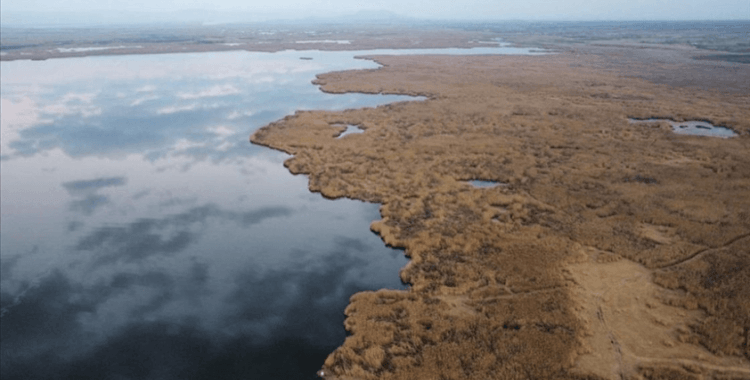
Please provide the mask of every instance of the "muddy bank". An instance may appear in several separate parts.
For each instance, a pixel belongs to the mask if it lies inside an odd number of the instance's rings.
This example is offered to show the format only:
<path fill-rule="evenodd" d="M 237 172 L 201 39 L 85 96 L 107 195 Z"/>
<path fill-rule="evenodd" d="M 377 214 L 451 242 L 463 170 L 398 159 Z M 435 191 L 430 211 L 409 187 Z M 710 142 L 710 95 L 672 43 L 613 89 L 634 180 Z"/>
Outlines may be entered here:
<path fill-rule="evenodd" d="M 750 95 L 674 87 L 633 78 L 627 66 L 617 67 L 617 57 L 565 54 L 535 57 L 376 57 L 383 69 L 323 74 L 317 81 L 324 91 L 425 95 L 429 100 L 338 112 L 302 111 L 258 130 L 250 140 L 294 155 L 284 163 L 291 172 L 308 174 L 310 190 L 331 198 L 346 197 L 381 203 L 381 219 L 370 226 L 389 245 L 404 248 L 411 261 L 399 274 L 412 287 L 407 291 L 364 292 L 351 297 L 345 326 L 351 335 L 322 365 L 326 379 L 475 379 L 502 378 L 585 379 L 750 378 L 750 155 Z M 658 116 L 681 120 L 705 120 L 732 128 L 739 135 L 731 140 L 674 135 L 668 128 L 634 127 L 627 119 Z M 508 185 L 477 189 L 465 183 L 476 178 Z M 337 139 L 343 125 L 357 125 L 365 132 Z"/>

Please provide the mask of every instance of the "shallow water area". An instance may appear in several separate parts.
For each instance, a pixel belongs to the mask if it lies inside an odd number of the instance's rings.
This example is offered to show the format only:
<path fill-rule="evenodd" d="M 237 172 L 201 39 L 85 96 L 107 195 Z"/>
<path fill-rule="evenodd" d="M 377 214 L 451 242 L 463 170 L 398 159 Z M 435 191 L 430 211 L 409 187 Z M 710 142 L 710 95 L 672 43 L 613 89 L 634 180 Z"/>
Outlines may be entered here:
<path fill-rule="evenodd" d="M 728 128 L 712 125 L 711 123 L 704 121 L 689 121 L 679 122 L 668 119 L 633 119 L 629 119 L 630 123 L 648 123 L 667 122 L 672 126 L 674 133 L 688 135 L 704 136 L 726 138 L 734 137 L 738 135 L 732 130 Z"/>
<path fill-rule="evenodd" d="M 141 46 L 110 46 L 106 47 L 85 47 L 63 48 L 57 48 L 56 51 L 64 53 L 77 52 L 75 53 L 81 52 L 100 51 L 104 50 L 121 49 L 138 49 L 143 47 Z"/>
<path fill-rule="evenodd" d="M 352 43 L 348 40 L 305 40 L 303 41 L 297 41 L 294 43 L 301 44 L 348 44 Z"/>
<path fill-rule="evenodd" d="M 287 51 L 278 53 L 239 52 L 106 56 L 1 63 L 0 247 L 1 377 L 5 379 L 144 378 L 230 379 L 249 378 L 312 378 L 327 354 L 344 341 L 343 311 L 351 295 L 360 290 L 403 287 L 397 272 L 408 262 L 401 251 L 389 249 L 368 227 L 378 217 L 378 205 L 345 199 L 330 201 L 307 190 L 307 177 L 291 175 L 282 165 L 288 155 L 248 143 L 250 133 L 297 110 L 358 108 L 415 99 L 403 96 L 323 93 L 311 83 L 317 73 L 378 66 L 373 62 L 353 57 L 382 51 L 354 52 Z"/>
<path fill-rule="evenodd" d="M 360 134 L 365 132 L 364 130 L 357 126 L 353 125 L 347 125 L 345 131 L 344 131 L 335 138 L 339 139 L 347 135 L 354 134 Z"/>
<path fill-rule="evenodd" d="M 478 180 L 472 180 L 467 182 L 474 187 L 479 188 L 492 188 L 500 186 L 505 186 L 506 184 L 499 182 L 494 181 Z"/>

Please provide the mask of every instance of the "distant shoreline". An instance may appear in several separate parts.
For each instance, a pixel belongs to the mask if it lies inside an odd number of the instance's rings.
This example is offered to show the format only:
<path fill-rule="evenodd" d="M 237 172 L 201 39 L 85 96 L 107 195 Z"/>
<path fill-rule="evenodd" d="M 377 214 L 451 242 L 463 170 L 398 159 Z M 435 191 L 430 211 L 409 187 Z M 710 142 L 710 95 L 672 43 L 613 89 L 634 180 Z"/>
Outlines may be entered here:
<path fill-rule="evenodd" d="M 279 23 L 231 24 L 221 25 L 177 24 L 111 27 L 93 27 L 28 28 L 3 26 L 0 44 L 0 61 L 33 60 L 110 55 L 187 53 L 231 51 L 275 52 L 289 50 L 305 51 L 310 50 L 338 51 L 393 49 L 462 48 L 497 46 L 499 41 L 510 42 L 512 46 L 564 50 L 598 47 L 627 48 L 656 48 L 670 50 L 692 49 L 696 59 L 747 64 L 748 49 L 746 43 L 750 38 L 750 20 L 724 21 L 680 21 L 658 22 L 591 21 L 583 22 L 561 21 L 462 21 L 398 23 Z M 701 34 L 694 31 L 697 23 L 701 25 Z"/>
<path fill-rule="evenodd" d="M 331 27 L 316 31 L 302 29 L 288 30 L 277 27 L 273 28 L 235 29 L 222 35 L 213 35 L 214 29 L 168 29 L 155 34 L 148 30 L 134 32 L 129 29 L 115 30 L 110 33 L 88 34 L 86 30 L 80 31 L 65 30 L 67 34 L 57 35 L 50 33 L 23 34 L 4 36 L 0 61 L 31 60 L 41 60 L 78 57 L 141 54 L 163 54 L 231 51 L 276 52 L 289 50 L 304 51 L 316 50 L 331 51 L 345 51 L 389 49 L 497 47 L 499 43 L 491 39 L 496 35 L 490 33 L 445 29 L 416 29 L 407 27 L 385 28 L 374 28 L 367 34 L 356 33 Z"/>

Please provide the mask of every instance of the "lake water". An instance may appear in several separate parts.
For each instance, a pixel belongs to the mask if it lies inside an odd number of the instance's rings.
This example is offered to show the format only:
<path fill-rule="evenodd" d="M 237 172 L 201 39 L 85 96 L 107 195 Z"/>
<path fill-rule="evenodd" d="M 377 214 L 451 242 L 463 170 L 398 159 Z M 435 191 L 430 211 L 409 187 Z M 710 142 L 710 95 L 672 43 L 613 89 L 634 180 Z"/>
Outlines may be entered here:
<path fill-rule="evenodd" d="M 728 138 L 737 136 L 737 134 L 731 129 L 719 126 L 715 126 L 705 121 L 686 121 L 680 122 L 668 119 L 633 119 L 629 119 L 630 123 L 649 123 L 668 122 L 672 127 L 674 133 L 688 135 L 702 136 Z"/>
<path fill-rule="evenodd" d="M 331 201 L 307 191 L 307 177 L 290 175 L 281 164 L 287 155 L 248 143 L 249 136 L 255 129 L 300 109 L 342 110 L 409 100 L 405 97 L 356 94 L 327 95 L 310 83 L 316 74 L 336 70 L 378 67 L 374 62 L 353 59 L 358 55 L 389 52 L 286 52 L 274 53 L 237 52 L 72 58 L 55 60 L 1 62 L 0 242 L 1 374 L 2 379 L 146 378 L 150 379 L 312 379 L 327 354 L 344 341 L 343 311 L 351 294 L 364 289 L 404 288 L 397 271 L 407 263 L 401 251 L 388 249 L 369 229 L 370 222 L 379 218 L 377 205 L 344 199 Z M 526 50 L 490 49 L 489 53 L 525 54 Z M 468 53 L 457 49 L 431 53 Z"/>
<path fill-rule="evenodd" d="M 354 134 L 359 134 L 364 133 L 363 129 L 357 126 L 353 125 L 346 125 L 346 129 L 337 136 L 336 138 L 341 138 L 347 135 Z"/>
<path fill-rule="evenodd" d="M 491 188 L 499 186 L 504 185 L 503 183 L 494 181 L 476 180 L 472 180 L 468 182 L 474 187 L 481 188 Z"/>

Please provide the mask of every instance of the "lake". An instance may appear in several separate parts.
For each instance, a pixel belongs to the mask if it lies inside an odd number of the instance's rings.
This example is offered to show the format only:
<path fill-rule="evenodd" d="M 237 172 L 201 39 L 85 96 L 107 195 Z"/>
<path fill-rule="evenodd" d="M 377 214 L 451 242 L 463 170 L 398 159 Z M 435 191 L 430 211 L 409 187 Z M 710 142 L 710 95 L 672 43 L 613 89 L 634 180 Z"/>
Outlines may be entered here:
<path fill-rule="evenodd" d="M 350 296 L 360 290 L 404 289 L 397 272 L 408 262 L 401 251 L 388 249 L 368 227 L 378 217 L 378 205 L 345 199 L 328 200 L 307 190 L 307 177 L 291 175 L 281 164 L 288 155 L 248 143 L 251 132 L 298 109 L 338 110 L 373 106 L 415 98 L 363 94 L 327 95 L 311 84 L 316 74 L 338 70 L 378 67 L 374 62 L 353 58 L 365 54 L 407 54 L 415 52 L 403 50 L 366 52 L 287 51 L 276 53 L 235 52 L 91 57 L 38 61 L 1 62 L 0 238 L 1 378 L 6 379 L 142 378 L 147 379 L 313 379 L 327 354 L 344 341 L 343 312 Z M 484 48 L 473 54 L 529 54 L 528 49 Z M 429 53 L 466 54 L 468 49 L 444 49 Z"/>

